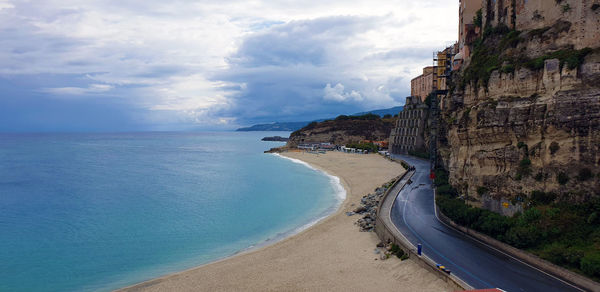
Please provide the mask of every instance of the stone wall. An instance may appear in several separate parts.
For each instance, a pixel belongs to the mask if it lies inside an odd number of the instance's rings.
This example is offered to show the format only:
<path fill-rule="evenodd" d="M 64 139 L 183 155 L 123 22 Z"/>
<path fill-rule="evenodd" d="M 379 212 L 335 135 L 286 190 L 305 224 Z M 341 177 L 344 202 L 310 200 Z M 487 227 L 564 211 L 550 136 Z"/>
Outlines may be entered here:
<path fill-rule="evenodd" d="M 439 148 L 443 163 L 450 173 L 450 182 L 462 193 L 472 198 L 472 205 L 481 206 L 505 214 L 511 214 L 520 209 L 517 198 L 526 198 L 535 190 L 558 193 L 560 199 L 580 202 L 600 193 L 600 53 L 587 55 L 585 62 L 578 68 L 570 70 L 565 66 L 561 69 L 558 60 L 547 60 L 543 70 L 535 71 L 523 68 L 511 73 L 492 72 L 488 88 L 480 88 L 476 90 L 468 84 L 463 92 L 456 92 L 442 101 L 442 114 L 446 143 Z M 581 169 L 590 169 L 593 177 L 581 181 L 578 176 Z M 559 183 L 558 176 L 562 173 L 568 176 L 567 183 Z"/>
<path fill-rule="evenodd" d="M 425 149 L 424 138 L 425 121 L 427 117 L 427 106 L 416 96 L 406 97 L 405 106 L 401 112 L 399 112 L 397 121 L 395 127 L 391 130 L 389 145 L 389 151 L 392 153 L 406 153 L 410 151 Z"/>
<path fill-rule="evenodd" d="M 581 49 L 587 47 L 598 47 L 600 40 L 600 0 L 562 0 L 558 1 L 554 0 L 482 0 L 484 26 L 488 24 L 495 26 L 502 23 L 511 28 L 515 28 L 522 31 L 540 29 L 553 26 L 558 22 L 569 23 L 570 27 L 568 33 L 557 43 L 560 45 L 568 44 L 572 45 L 577 49 Z"/>

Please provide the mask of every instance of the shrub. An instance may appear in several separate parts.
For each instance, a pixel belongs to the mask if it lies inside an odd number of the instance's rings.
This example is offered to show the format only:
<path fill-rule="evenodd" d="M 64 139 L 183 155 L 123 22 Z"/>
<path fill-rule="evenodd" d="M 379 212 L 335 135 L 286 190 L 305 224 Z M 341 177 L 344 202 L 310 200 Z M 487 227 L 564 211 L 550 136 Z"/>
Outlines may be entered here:
<path fill-rule="evenodd" d="M 544 176 L 542 171 L 538 172 L 535 176 L 535 180 L 539 182 L 543 180 Z"/>
<path fill-rule="evenodd" d="M 533 190 L 531 194 L 531 199 L 537 203 L 546 205 L 551 203 L 552 202 L 556 199 L 556 194 L 551 192 L 546 193 L 546 192 L 541 191 L 537 190 Z"/>
<path fill-rule="evenodd" d="M 409 155 L 414 156 L 425 159 L 429 159 L 430 157 L 429 153 L 428 153 L 424 150 L 420 149 L 422 150 L 409 150 L 408 153 Z"/>
<path fill-rule="evenodd" d="M 559 144 L 556 142 L 552 142 L 549 147 L 550 151 L 552 155 L 556 153 L 560 148 Z"/>
<path fill-rule="evenodd" d="M 524 176 L 526 176 L 530 174 L 531 172 L 531 160 L 528 158 L 526 157 L 520 161 L 518 170 L 517 171 L 517 177 L 519 177 L 520 178 L 516 180 L 519 180 Z"/>
<path fill-rule="evenodd" d="M 481 186 L 477 188 L 477 192 L 479 196 L 480 194 L 480 196 L 488 192 L 488 189 L 486 187 L 482 186 Z"/>
<path fill-rule="evenodd" d="M 434 182 L 436 186 L 445 185 L 449 184 L 449 181 L 448 174 L 445 170 L 441 169 L 437 169 L 433 172 L 435 173 L 435 177 Z"/>
<path fill-rule="evenodd" d="M 591 170 L 588 168 L 583 168 L 579 170 L 579 174 L 577 178 L 578 178 L 579 181 L 585 181 L 593 177 Z"/>
<path fill-rule="evenodd" d="M 484 213 L 486 215 L 480 217 L 476 229 L 499 239 L 502 240 L 504 235 L 512 226 L 510 218 L 493 212 L 488 211 Z"/>
<path fill-rule="evenodd" d="M 529 226 L 517 226 L 512 228 L 507 232 L 506 237 L 506 241 L 512 245 L 519 248 L 525 248 L 537 245 L 541 237 L 541 233 L 535 226 L 531 225 Z"/>
<path fill-rule="evenodd" d="M 520 149 L 528 146 L 527 145 L 527 144 L 521 141 L 517 143 L 517 147 Z"/>
<path fill-rule="evenodd" d="M 575 247 L 568 247 L 564 253 L 564 260 L 569 264 L 576 267 L 581 265 L 580 264 L 581 260 L 584 256 L 584 252 L 579 248 Z"/>
<path fill-rule="evenodd" d="M 370 142 L 368 143 L 355 143 L 347 144 L 346 147 L 360 149 L 364 150 L 368 150 L 369 152 L 374 153 L 378 151 L 378 146 Z"/>
<path fill-rule="evenodd" d="M 513 73 L 515 70 L 515 66 L 511 64 L 508 64 L 506 65 L 501 68 L 501 72 L 504 73 Z"/>
<path fill-rule="evenodd" d="M 569 4 L 568 3 L 563 5 L 562 6 L 562 12 L 565 13 L 571 10 L 571 8 Z"/>
<path fill-rule="evenodd" d="M 560 172 L 557 176 L 557 180 L 560 185 L 565 185 L 569 180 L 569 179 L 568 175 L 564 172 Z"/>
<path fill-rule="evenodd" d="M 600 276 L 600 254 L 599 252 L 595 252 L 585 256 L 581 259 L 581 263 L 580 266 L 582 271 L 586 274 L 590 276 Z"/>
<path fill-rule="evenodd" d="M 400 161 L 401 165 L 404 169 L 409 169 L 410 167 L 410 165 L 403 161 Z"/>
<path fill-rule="evenodd" d="M 390 253 L 394 255 L 395 255 L 402 260 L 403 260 L 409 257 L 405 254 L 405 253 L 403 249 L 401 249 L 398 245 L 394 244 L 391 245 Z"/>
<path fill-rule="evenodd" d="M 452 197 L 456 196 L 457 194 L 456 190 L 451 186 L 447 184 L 445 185 L 437 186 L 436 193 L 442 195 L 446 195 Z"/>
<path fill-rule="evenodd" d="M 473 24 L 478 27 L 481 28 L 482 26 L 482 21 L 483 23 L 482 16 L 482 9 L 478 9 L 480 10 L 477 10 L 476 14 L 473 19 Z M 592 9 L 594 9 L 593 7 Z"/>
<path fill-rule="evenodd" d="M 594 224 L 597 218 L 598 218 L 598 213 L 596 212 L 592 212 L 594 213 L 591 213 L 588 217 L 586 221 L 589 224 Z"/>

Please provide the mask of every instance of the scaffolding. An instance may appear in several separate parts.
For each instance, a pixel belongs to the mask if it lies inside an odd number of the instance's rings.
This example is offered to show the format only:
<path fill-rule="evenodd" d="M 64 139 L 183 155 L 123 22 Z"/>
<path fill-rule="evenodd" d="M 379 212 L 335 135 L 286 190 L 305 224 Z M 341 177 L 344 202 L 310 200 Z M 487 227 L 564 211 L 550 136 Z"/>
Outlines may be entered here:
<path fill-rule="evenodd" d="M 433 76 L 431 100 L 429 111 L 431 119 L 430 136 L 431 136 L 429 148 L 430 154 L 430 165 L 432 172 L 435 168 L 437 163 L 438 153 L 438 137 L 439 131 L 440 109 L 438 100 L 440 96 L 444 96 L 448 93 L 447 86 L 447 81 L 450 77 L 451 71 L 451 61 L 454 53 L 448 48 L 440 52 L 433 52 Z M 443 80 L 444 84 L 438 84 L 438 82 Z"/>

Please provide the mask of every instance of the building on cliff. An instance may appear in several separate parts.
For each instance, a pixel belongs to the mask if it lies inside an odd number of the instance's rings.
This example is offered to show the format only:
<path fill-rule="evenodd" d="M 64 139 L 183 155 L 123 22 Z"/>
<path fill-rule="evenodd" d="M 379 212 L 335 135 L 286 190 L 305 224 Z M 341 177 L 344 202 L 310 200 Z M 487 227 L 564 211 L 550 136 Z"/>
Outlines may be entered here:
<path fill-rule="evenodd" d="M 429 66 L 424 68 L 423 69 L 423 73 L 417 77 L 411 80 L 411 96 L 420 98 L 421 101 L 424 101 L 427 96 L 431 93 L 433 87 L 434 79 L 434 74 L 435 66 Z"/>
<path fill-rule="evenodd" d="M 482 8 L 482 0 L 459 0 L 459 32 L 457 46 L 457 54 L 460 60 L 467 59 L 471 55 L 470 44 L 478 37 L 480 28 L 473 22 L 477 15 L 477 11 Z"/>
<path fill-rule="evenodd" d="M 497 26 L 502 23 L 512 29 L 521 30 L 529 30 L 542 29 L 556 25 L 558 23 L 564 26 L 568 26 L 570 43 L 577 49 L 581 49 L 587 47 L 597 47 L 600 40 L 600 1 L 594 0 L 563 0 L 559 1 L 541 0 L 483 0 L 482 5 L 483 9 L 482 13 L 483 27 L 490 26 Z"/>
<path fill-rule="evenodd" d="M 395 128 L 391 131 L 389 146 L 389 152 L 394 153 L 407 153 L 410 151 L 420 150 L 425 148 L 424 139 L 425 120 L 428 113 L 428 106 L 417 96 L 408 96 L 406 100 L 403 110 L 399 113 Z"/>

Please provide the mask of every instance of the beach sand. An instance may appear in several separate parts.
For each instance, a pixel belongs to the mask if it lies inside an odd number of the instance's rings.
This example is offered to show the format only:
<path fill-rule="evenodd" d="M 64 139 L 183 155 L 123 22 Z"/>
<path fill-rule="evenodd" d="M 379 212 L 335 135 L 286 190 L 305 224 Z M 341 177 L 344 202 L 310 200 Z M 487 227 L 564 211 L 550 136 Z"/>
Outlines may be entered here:
<path fill-rule="evenodd" d="M 393 291 L 452 291 L 446 283 L 411 260 L 401 261 L 394 257 L 383 261 L 373 252 L 379 240 L 374 232 L 360 232 L 354 223 L 360 215 L 348 216 L 344 213 L 358 207 L 362 196 L 373 191 L 377 187 L 401 174 L 405 170 L 398 164 L 387 160 L 376 154 L 364 155 L 333 152 L 319 155 L 299 152 L 287 152 L 282 155 L 304 161 L 339 178 L 347 191 L 347 198 L 336 213 L 300 233 L 269 246 L 189 270 L 148 281 L 123 289 L 127 291 Z"/>

